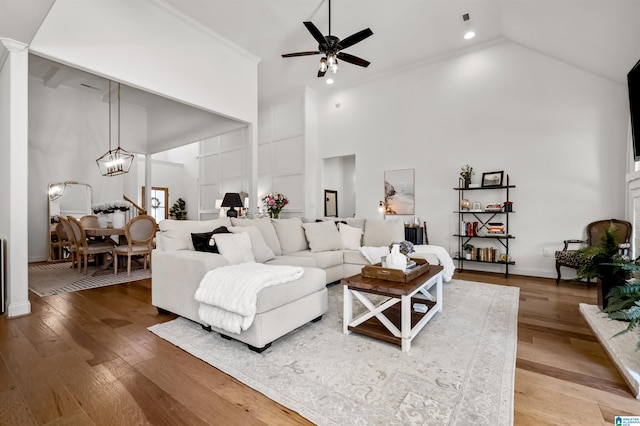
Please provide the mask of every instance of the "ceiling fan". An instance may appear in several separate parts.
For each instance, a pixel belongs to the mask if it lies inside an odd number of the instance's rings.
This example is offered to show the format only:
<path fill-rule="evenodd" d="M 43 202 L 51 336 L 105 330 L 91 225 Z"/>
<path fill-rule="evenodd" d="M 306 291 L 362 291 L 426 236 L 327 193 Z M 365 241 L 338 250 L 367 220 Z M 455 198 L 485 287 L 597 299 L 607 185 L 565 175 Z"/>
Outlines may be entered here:
<path fill-rule="evenodd" d="M 367 67 L 370 62 L 350 54 L 342 52 L 342 50 L 354 45 L 374 34 L 369 27 L 341 40 L 335 36 L 331 35 L 331 0 L 329 0 L 329 35 L 323 36 L 319 29 L 310 21 L 303 22 L 304 25 L 318 43 L 318 50 L 285 54 L 281 54 L 283 58 L 323 54 L 321 59 L 317 76 L 322 78 L 328 70 L 334 73 L 338 72 L 338 59 L 342 60 L 349 63 L 363 67 Z"/>

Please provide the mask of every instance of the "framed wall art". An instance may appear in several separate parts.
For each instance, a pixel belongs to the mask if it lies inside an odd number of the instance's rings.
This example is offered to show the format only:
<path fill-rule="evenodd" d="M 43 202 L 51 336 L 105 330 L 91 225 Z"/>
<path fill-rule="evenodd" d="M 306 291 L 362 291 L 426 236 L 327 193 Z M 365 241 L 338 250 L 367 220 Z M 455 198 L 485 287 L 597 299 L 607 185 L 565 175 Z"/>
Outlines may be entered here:
<path fill-rule="evenodd" d="M 384 191 L 385 215 L 411 215 L 415 214 L 415 198 L 414 169 L 403 169 L 405 170 L 384 171 Z"/>
<path fill-rule="evenodd" d="M 489 172 L 483 173 L 482 177 L 481 186 L 484 187 L 498 187 L 502 186 L 504 171 L 496 171 L 494 172 Z"/>

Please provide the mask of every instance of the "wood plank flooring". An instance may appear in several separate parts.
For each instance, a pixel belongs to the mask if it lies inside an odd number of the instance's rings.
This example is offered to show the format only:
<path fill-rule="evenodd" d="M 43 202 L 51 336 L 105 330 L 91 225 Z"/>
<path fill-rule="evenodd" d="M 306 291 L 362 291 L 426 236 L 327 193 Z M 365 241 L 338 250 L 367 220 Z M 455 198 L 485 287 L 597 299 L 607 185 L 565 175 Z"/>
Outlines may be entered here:
<path fill-rule="evenodd" d="M 41 298 L 31 293 L 32 315 L 7 320 L 6 315 L 0 316 L 0 425 L 139 425 L 218 424 L 223 425 L 310 424 L 305 419 L 147 331 L 149 325 L 174 319 L 173 315 L 160 315 L 150 303 L 150 279 L 131 283 Z M 465 272 L 456 274 L 456 278 L 520 287 L 518 346 L 515 381 L 514 425 L 613 425 L 615 415 L 640 415 L 640 402 L 632 397 L 624 381 L 591 332 L 578 311 L 578 302 L 596 303 L 595 288 L 587 289 L 585 285 L 568 281 L 556 286 L 554 280 L 513 276 L 506 279 L 498 274 Z"/>

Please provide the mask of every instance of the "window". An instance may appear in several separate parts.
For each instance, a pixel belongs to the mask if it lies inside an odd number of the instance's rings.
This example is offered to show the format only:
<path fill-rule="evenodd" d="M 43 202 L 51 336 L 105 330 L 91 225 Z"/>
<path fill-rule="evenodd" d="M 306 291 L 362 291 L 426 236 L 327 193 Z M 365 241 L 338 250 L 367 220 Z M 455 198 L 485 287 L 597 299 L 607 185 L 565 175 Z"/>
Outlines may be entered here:
<path fill-rule="evenodd" d="M 168 188 L 156 187 L 152 187 L 151 196 L 151 205 L 148 210 L 145 205 L 146 199 L 145 187 L 143 185 L 142 190 L 142 205 L 147 211 L 147 213 L 155 218 L 156 222 L 159 222 L 165 219 L 168 219 L 169 215 L 168 200 L 169 194 Z"/>

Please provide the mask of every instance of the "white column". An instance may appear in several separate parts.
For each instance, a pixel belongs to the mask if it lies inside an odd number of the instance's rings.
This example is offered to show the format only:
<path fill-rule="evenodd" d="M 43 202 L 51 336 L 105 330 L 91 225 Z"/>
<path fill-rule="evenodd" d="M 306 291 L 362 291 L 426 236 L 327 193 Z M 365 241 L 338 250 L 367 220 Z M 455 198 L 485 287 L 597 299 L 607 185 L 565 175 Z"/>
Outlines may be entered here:
<path fill-rule="evenodd" d="M 9 216 L 8 227 L 0 230 L 6 240 L 6 262 L 7 312 L 8 318 L 30 314 L 31 310 L 28 294 L 28 139 L 28 49 L 26 44 L 7 38 L 0 38 L 0 42 L 9 52 L 8 57 L 2 69 L 3 77 L 2 92 L 8 94 L 2 109 L 2 122 L 9 123 L 2 136 L 0 151 L 6 160 L 1 164 L 8 169 L 7 196 L 3 198 L 9 202 L 5 207 L 5 213 Z"/>
<path fill-rule="evenodd" d="M 145 199 L 144 201 L 145 209 L 148 215 L 152 214 L 151 206 L 152 182 L 152 154 L 146 154 L 145 157 Z M 170 206 L 166 206 L 167 210 Z"/>

